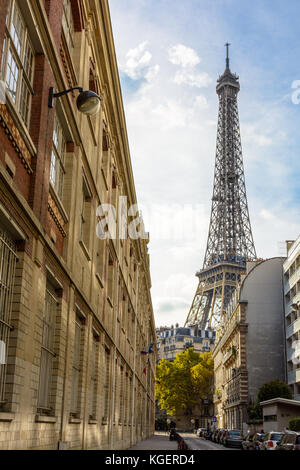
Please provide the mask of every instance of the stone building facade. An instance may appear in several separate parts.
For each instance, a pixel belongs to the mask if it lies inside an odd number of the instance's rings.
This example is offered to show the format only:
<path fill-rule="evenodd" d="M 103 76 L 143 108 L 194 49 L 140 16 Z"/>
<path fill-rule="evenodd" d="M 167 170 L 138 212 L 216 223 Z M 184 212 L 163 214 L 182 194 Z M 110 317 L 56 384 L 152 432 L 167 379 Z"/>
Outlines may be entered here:
<path fill-rule="evenodd" d="M 291 389 L 294 399 L 300 401 L 300 236 L 293 242 L 287 242 L 287 258 L 284 263 L 283 267 L 284 273 L 284 287 L 285 309 L 285 322 L 286 344 L 287 377 L 287 381 Z"/>
<path fill-rule="evenodd" d="M 207 352 L 212 351 L 215 339 L 215 332 L 211 330 L 200 330 L 197 326 L 191 327 L 179 327 L 178 325 L 174 327 L 163 327 L 157 328 L 157 351 L 158 355 L 157 360 L 165 359 L 172 362 L 176 357 L 177 354 L 184 352 L 187 348 L 193 347 L 195 352 Z"/>
<path fill-rule="evenodd" d="M 193 348 L 195 352 L 200 353 L 209 352 L 213 350 L 215 339 L 215 331 L 211 330 L 200 330 L 197 326 L 189 327 L 179 327 L 178 324 L 175 326 L 157 328 L 157 363 L 162 359 L 173 362 L 177 355 L 184 352 L 187 348 Z M 213 415 L 213 405 L 211 399 L 204 399 L 193 410 L 193 415 L 187 415 L 183 413 L 172 417 L 168 417 L 165 410 L 160 410 L 158 402 L 156 409 L 156 419 L 168 418 L 176 423 L 177 429 L 181 431 L 191 431 L 196 428 L 210 426 Z"/>
<path fill-rule="evenodd" d="M 152 434 L 154 427 L 154 412 L 155 354 L 144 358 L 139 352 L 156 339 L 150 291 L 148 237 L 133 239 L 126 237 L 126 210 L 137 203 L 108 4 L 107 0 L 2 0 L 0 4 L 0 77 L 6 88 L 6 104 L 0 104 L 0 449 L 125 449 Z M 61 92 L 77 86 L 99 93 L 101 100 L 101 111 L 92 117 L 78 112 L 76 105 L 78 90 L 56 99 L 53 110 L 48 105 L 49 87 Z M 96 209 L 103 203 L 113 204 L 118 236 L 113 239 L 96 229 L 103 214 Z"/>
<path fill-rule="evenodd" d="M 263 384 L 276 378 L 283 380 L 285 376 L 284 351 L 282 272 L 283 258 L 274 258 L 263 261 L 253 262 L 247 262 L 247 272 L 243 277 L 239 286 L 224 316 L 222 325 L 217 332 L 215 347 L 213 352 L 215 384 L 214 397 L 215 415 L 217 419 L 216 426 L 220 428 L 235 429 L 240 429 L 246 432 L 248 428 L 247 422 L 248 418 L 247 409 L 249 404 L 256 402 L 259 389 Z"/>

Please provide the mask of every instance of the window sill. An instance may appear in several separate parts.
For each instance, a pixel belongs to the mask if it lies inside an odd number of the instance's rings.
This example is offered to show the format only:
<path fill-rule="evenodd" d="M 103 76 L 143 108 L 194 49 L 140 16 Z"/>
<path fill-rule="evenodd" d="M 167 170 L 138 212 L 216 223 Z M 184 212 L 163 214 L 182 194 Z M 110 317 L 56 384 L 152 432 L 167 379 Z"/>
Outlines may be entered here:
<path fill-rule="evenodd" d="M 9 422 L 13 421 L 14 417 L 14 413 L 8 412 L 0 412 L 0 422 Z"/>
<path fill-rule="evenodd" d="M 91 258 L 88 250 L 86 246 L 83 241 L 84 240 L 80 240 L 79 243 L 85 255 L 89 262 L 90 260 L 91 262 Z"/>
<path fill-rule="evenodd" d="M 63 204 L 55 189 L 53 185 L 50 180 L 50 187 L 49 185 L 50 191 L 50 193 L 54 200 L 62 216 L 65 223 L 69 223 L 69 219 L 65 209 L 64 210 Z"/>
<path fill-rule="evenodd" d="M 57 419 L 55 416 L 49 416 L 45 415 L 37 414 L 35 418 L 35 422 L 46 423 L 56 423 Z"/>
<path fill-rule="evenodd" d="M 100 273 L 96 273 L 96 277 L 101 287 L 104 288 L 104 285 L 99 274 Z"/>
<path fill-rule="evenodd" d="M 69 423 L 72 424 L 79 424 L 83 421 L 82 420 L 81 418 L 70 417 L 69 419 Z"/>
<path fill-rule="evenodd" d="M 111 299 L 108 295 L 107 297 L 107 300 L 111 307 L 112 308 L 113 308 L 113 304 Z"/>
<path fill-rule="evenodd" d="M 98 420 L 96 419 L 92 419 L 90 418 L 88 422 L 89 424 L 93 424 L 93 425 L 98 423 Z"/>
<path fill-rule="evenodd" d="M 105 174 L 105 172 L 102 166 L 101 171 L 105 185 L 106 190 L 108 190 L 108 187 L 107 178 Z"/>

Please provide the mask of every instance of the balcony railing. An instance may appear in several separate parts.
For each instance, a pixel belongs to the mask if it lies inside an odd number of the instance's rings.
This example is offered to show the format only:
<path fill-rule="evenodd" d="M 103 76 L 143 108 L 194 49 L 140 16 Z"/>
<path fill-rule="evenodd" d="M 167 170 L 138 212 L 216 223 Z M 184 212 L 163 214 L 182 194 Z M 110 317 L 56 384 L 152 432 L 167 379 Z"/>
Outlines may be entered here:
<path fill-rule="evenodd" d="M 223 357 L 222 363 L 224 364 L 228 360 L 233 356 L 236 356 L 236 349 L 233 345 L 225 354 Z"/>
<path fill-rule="evenodd" d="M 299 318 L 296 320 L 288 326 L 286 328 L 286 338 L 288 338 L 298 331 L 300 330 L 300 318 Z"/>
<path fill-rule="evenodd" d="M 300 368 L 288 372 L 288 384 L 291 384 L 300 381 Z"/>

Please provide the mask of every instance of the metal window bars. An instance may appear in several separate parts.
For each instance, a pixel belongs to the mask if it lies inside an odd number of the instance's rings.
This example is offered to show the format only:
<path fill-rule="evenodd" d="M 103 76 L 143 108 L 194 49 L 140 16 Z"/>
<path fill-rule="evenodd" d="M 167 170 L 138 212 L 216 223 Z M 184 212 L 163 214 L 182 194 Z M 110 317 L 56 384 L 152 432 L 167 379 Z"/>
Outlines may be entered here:
<path fill-rule="evenodd" d="M 5 381 L 7 364 L 8 350 L 9 336 L 12 329 L 11 323 L 11 316 L 13 296 L 13 291 L 15 275 L 15 270 L 17 258 L 16 247 L 14 243 L 4 232 L 0 231 L 0 336 L 2 355 L 1 353 L 0 372 L 0 404 L 6 403 L 5 388 Z"/>

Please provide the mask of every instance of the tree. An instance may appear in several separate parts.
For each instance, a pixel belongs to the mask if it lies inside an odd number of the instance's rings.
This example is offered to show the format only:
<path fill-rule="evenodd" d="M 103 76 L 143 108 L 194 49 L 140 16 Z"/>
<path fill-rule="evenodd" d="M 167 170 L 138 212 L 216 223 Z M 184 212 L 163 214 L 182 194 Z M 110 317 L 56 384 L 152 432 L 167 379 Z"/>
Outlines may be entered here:
<path fill-rule="evenodd" d="M 300 432 L 300 417 L 296 417 L 298 418 L 294 418 L 289 421 L 289 428 L 291 431 Z"/>
<path fill-rule="evenodd" d="M 288 385 L 284 382 L 278 379 L 275 379 L 271 381 L 266 383 L 259 389 L 258 396 L 258 402 L 269 400 L 273 398 L 281 398 L 292 399 L 292 393 Z"/>
<path fill-rule="evenodd" d="M 200 403 L 202 399 L 211 397 L 212 391 L 213 369 L 213 362 L 211 353 L 204 353 L 200 354 L 194 351 L 192 347 L 182 353 L 178 354 L 173 362 L 169 362 L 163 359 L 157 367 L 157 376 L 156 397 L 159 401 L 159 405 L 161 409 L 165 409 L 169 415 L 175 415 L 184 412 L 190 415 L 194 407 Z"/>

